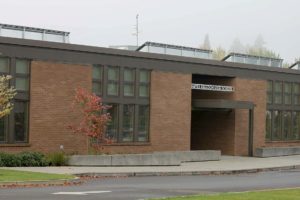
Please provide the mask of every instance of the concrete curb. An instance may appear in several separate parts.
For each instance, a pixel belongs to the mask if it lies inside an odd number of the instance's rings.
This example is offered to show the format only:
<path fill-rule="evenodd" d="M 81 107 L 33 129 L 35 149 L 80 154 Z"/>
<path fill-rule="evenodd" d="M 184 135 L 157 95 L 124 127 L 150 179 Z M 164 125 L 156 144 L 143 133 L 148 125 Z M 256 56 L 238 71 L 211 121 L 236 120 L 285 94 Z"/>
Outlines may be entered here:
<path fill-rule="evenodd" d="M 3 188 L 7 188 L 26 187 L 42 187 L 57 186 L 61 186 L 78 185 L 83 183 L 83 181 L 78 176 L 77 178 L 71 179 L 66 179 L 52 180 L 40 181 L 42 180 L 30 181 L 22 181 L 4 182 L 0 182 L 0 189 Z"/>
<path fill-rule="evenodd" d="M 261 172 L 278 171 L 296 169 L 300 169 L 300 165 L 293 165 L 291 166 L 274 167 L 266 168 L 247 169 L 237 170 L 230 170 L 210 171 L 191 171 L 171 172 L 134 172 L 114 173 L 81 173 L 75 174 L 76 176 L 86 178 L 101 178 L 108 177 L 106 178 L 113 177 L 136 177 L 157 176 L 182 176 L 203 175 L 229 175 L 238 174 L 257 173 Z"/>

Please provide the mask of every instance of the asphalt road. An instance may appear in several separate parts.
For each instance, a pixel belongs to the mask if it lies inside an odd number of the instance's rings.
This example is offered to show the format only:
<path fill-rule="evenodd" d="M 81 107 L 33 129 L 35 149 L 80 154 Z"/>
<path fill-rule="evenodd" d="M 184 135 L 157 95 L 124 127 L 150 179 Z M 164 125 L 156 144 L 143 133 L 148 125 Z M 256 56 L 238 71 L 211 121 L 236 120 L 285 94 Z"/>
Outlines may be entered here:
<path fill-rule="evenodd" d="M 108 178 L 89 181 L 89 182 L 80 186 L 76 186 L 36 188 L 0 189 L 0 199 L 3 200 L 60 200 L 99 200 L 103 199 L 108 200 L 116 200 L 120 199 L 125 200 L 137 200 L 153 198 L 182 195 L 188 195 L 204 193 L 226 192 L 255 190 L 275 188 L 281 188 L 300 187 L 300 170 L 293 171 L 270 172 L 251 174 L 212 176 L 175 176 L 119 178 Z"/>

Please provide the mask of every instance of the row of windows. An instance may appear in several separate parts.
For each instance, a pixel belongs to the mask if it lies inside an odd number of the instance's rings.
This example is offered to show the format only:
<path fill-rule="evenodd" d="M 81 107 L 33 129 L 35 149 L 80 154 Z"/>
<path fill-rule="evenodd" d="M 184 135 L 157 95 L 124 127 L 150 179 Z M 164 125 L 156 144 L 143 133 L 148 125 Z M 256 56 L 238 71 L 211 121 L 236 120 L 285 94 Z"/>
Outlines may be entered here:
<path fill-rule="evenodd" d="M 107 111 L 112 115 L 112 120 L 109 124 L 107 128 L 107 136 L 111 139 L 116 142 L 149 142 L 149 105 L 120 104 L 111 104 L 112 108 Z"/>
<path fill-rule="evenodd" d="M 269 140 L 300 140 L 300 112 L 296 111 L 287 111 L 271 110 L 267 110 L 266 115 L 266 139 Z"/>
<path fill-rule="evenodd" d="M 300 105 L 300 83 L 295 83 L 276 81 L 268 81 L 267 96 L 267 103 L 269 104 L 273 104 L 296 105 Z"/>
<path fill-rule="evenodd" d="M 93 78 L 93 92 L 98 95 L 103 95 L 105 90 L 107 96 L 117 97 L 122 95 L 125 97 L 132 97 L 136 96 L 145 98 L 149 97 L 149 92 L 150 72 L 147 70 L 138 70 L 129 68 L 111 67 L 105 67 L 98 65 L 94 65 L 92 74 Z"/>

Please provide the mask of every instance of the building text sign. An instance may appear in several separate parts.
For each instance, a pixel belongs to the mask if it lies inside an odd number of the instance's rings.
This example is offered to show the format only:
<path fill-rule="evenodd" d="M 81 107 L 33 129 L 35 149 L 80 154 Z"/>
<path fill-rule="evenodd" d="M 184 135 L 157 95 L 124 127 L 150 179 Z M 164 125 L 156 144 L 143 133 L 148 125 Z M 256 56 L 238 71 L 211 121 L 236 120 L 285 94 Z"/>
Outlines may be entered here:
<path fill-rule="evenodd" d="M 192 89 L 201 90 L 215 91 L 226 92 L 233 92 L 234 90 L 235 89 L 231 86 L 216 85 L 200 84 L 196 84 L 192 83 Z"/>

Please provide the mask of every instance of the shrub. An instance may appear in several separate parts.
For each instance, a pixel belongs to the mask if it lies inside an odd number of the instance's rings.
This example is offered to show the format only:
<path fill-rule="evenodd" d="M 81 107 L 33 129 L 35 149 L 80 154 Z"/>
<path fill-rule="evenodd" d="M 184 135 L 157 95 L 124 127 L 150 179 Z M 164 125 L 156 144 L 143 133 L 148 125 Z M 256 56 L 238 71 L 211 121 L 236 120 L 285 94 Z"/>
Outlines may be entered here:
<path fill-rule="evenodd" d="M 14 154 L 0 153 L 0 157 L 2 162 L 2 165 L 6 167 L 17 167 L 21 166 L 21 162 L 18 155 Z"/>
<path fill-rule="evenodd" d="M 48 165 L 47 161 L 45 157 L 42 153 L 34 152 L 24 152 L 16 154 L 14 154 L 2 153 L 4 152 L 0 153 L 0 166 L 3 167 L 16 167 L 23 166 L 27 167 L 32 166 L 44 166 Z"/>
<path fill-rule="evenodd" d="M 47 155 L 47 160 L 50 166 L 62 166 L 67 165 L 67 158 L 63 152 L 55 152 L 57 153 L 52 153 Z"/>
<path fill-rule="evenodd" d="M 23 152 L 18 155 L 21 162 L 21 166 L 46 166 L 48 165 L 47 161 L 45 157 L 42 153 L 36 152 Z"/>

